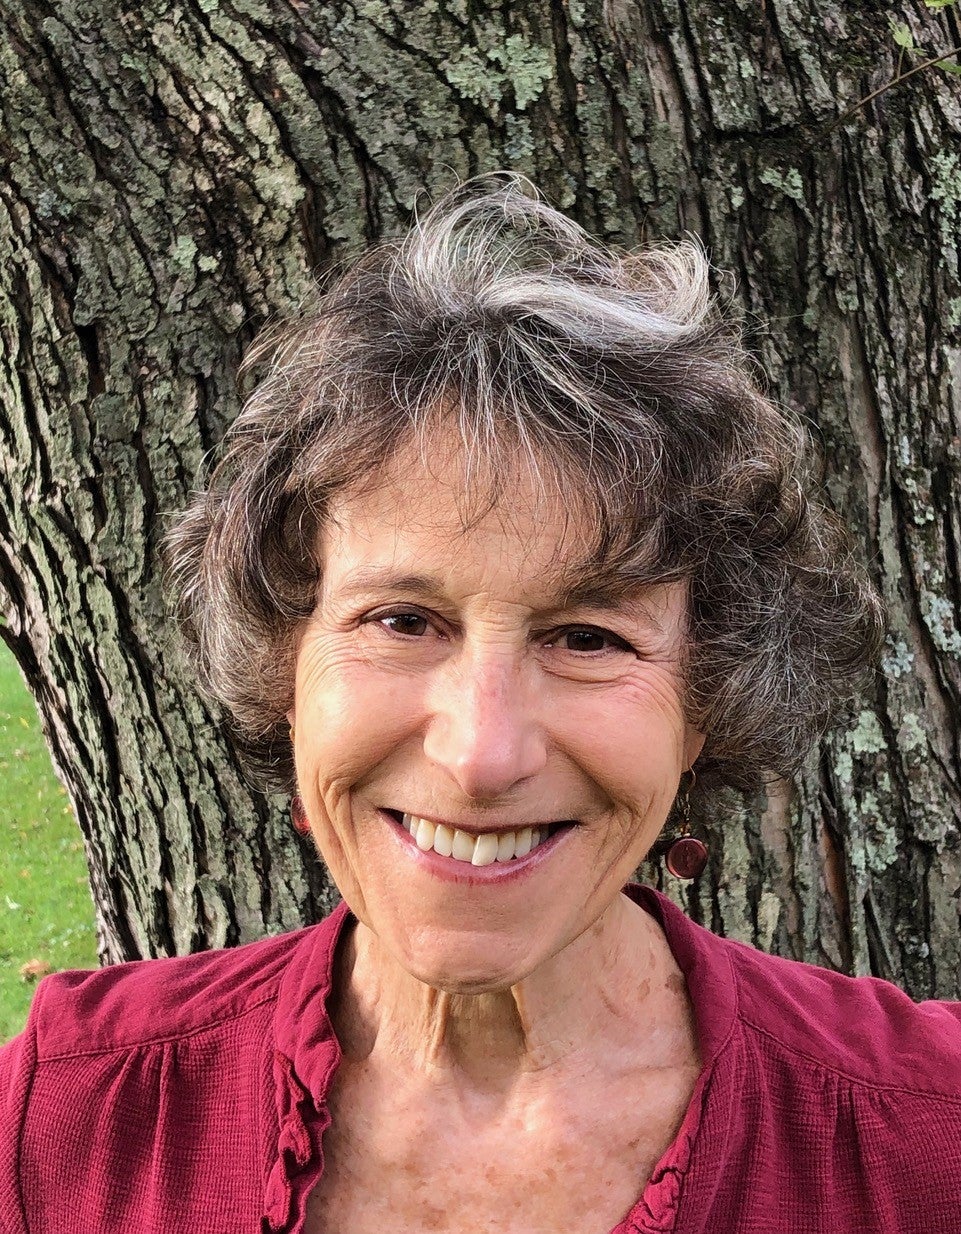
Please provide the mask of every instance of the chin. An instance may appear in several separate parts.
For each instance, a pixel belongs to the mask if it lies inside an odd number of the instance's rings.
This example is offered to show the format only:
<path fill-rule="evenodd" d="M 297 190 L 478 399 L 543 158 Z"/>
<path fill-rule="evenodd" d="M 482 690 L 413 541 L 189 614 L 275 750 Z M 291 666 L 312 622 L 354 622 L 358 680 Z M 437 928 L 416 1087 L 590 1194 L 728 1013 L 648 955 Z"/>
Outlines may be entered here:
<path fill-rule="evenodd" d="M 432 938 L 430 946 L 418 945 L 413 939 L 401 957 L 402 966 L 415 978 L 431 988 L 451 994 L 476 995 L 506 990 L 528 977 L 538 964 L 523 949 L 492 945 L 488 939 L 486 947 L 480 939 L 451 939 L 444 942 Z"/>

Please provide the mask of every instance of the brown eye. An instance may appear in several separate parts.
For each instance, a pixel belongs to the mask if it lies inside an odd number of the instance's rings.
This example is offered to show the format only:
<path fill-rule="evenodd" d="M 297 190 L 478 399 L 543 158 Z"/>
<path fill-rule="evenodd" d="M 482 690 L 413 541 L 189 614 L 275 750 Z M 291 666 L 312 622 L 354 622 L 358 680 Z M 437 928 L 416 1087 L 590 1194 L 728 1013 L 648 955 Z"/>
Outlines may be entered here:
<path fill-rule="evenodd" d="M 630 652 L 634 649 L 622 639 L 606 630 L 593 627 L 569 627 L 559 631 L 549 639 L 548 645 L 557 647 L 565 651 L 583 654 L 593 654 L 617 652 Z"/>
<path fill-rule="evenodd" d="M 563 641 L 565 645 L 565 649 L 577 652 L 592 652 L 603 651 L 610 643 L 610 639 L 598 631 L 590 630 L 570 630 L 563 635 Z"/>
<path fill-rule="evenodd" d="M 408 612 L 403 612 L 384 615 L 378 620 L 391 631 L 400 635 L 417 637 L 427 633 L 428 625 L 426 618 L 419 614 Z"/>

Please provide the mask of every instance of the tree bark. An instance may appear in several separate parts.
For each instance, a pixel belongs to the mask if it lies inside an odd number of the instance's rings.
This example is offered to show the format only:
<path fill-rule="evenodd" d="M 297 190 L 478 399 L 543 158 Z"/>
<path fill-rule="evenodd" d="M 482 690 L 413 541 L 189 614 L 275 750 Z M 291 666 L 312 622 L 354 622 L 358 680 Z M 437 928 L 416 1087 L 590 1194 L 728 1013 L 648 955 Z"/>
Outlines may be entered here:
<path fill-rule="evenodd" d="M 204 460 L 239 407 L 234 376 L 243 348 L 270 315 L 291 311 L 329 264 L 407 223 L 417 193 L 495 167 L 518 168 L 591 231 L 621 245 L 691 231 L 702 236 L 736 300 L 775 396 L 811 419 L 825 446 L 828 487 L 889 607 L 884 673 L 793 784 L 773 784 L 765 798 L 719 804 L 709 874 L 687 891 L 668 878 L 667 890 L 712 928 L 785 955 L 894 979 L 916 996 L 961 996 L 961 568 L 961 291 L 957 243 L 961 211 L 961 78 L 931 67 L 892 87 L 838 123 L 850 106 L 897 77 L 899 54 L 888 20 L 904 23 L 928 55 L 961 44 L 957 12 L 916 3 L 843 5 L 840 1 L 573 0 L 515 6 L 393 0 L 151 0 L 124 13 L 98 0 L 2 0 L 2 147 L 9 169 L 0 186 L 0 435 L 0 569 L 9 641 L 37 699 L 47 736 L 85 837 L 105 961 L 242 941 L 312 919 L 332 902 L 320 866 L 292 835 L 279 802 L 264 801 L 247 787 L 228 746 L 226 723 L 198 698 L 179 657 L 160 589 L 158 546 L 164 520 L 202 480 Z"/>

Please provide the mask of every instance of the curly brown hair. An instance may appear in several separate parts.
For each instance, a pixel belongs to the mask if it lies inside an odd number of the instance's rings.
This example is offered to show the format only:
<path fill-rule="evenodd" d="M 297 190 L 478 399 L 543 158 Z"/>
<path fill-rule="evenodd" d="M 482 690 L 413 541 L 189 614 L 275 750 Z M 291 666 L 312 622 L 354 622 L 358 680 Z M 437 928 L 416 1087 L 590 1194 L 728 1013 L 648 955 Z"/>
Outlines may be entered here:
<path fill-rule="evenodd" d="M 410 442 L 427 443 L 441 417 L 461 435 L 466 459 L 482 459 L 487 476 L 522 451 L 541 475 L 578 493 L 592 521 L 591 577 L 626 591 L 661 581 L 686 579 L 689 591 L 689 647 L 684 666 L 688 718 L 708 738 L 697 764 L 697 790 L 723 783 L 743 788 L 796 767 L 879 650 L 880 607 L 839 521 L 816 496 L 814 443 L 802 425 L 759 390 L 736 326 L 719 312 L 708 293 L 708 260 L 692 242 L 620 254 L 600 245 L 515 176 L 499 175 L 467 183 L 440 200 L 402 239 L 369 250 L 305 312 L 268 330 L 245 358 L 245 371 L 266 370 L 228 435 L 226 455 L 169 536 L 169 555 L 181 622 L 203 686 L 231 712 L 242 752 L 266 783 L 293 788 L 294 772 L 286 715 L 292 704 L 296 632 L 313 610 L 322 563 L 317 557 L 318 532 L 331 496 L 371 477 Z"/>

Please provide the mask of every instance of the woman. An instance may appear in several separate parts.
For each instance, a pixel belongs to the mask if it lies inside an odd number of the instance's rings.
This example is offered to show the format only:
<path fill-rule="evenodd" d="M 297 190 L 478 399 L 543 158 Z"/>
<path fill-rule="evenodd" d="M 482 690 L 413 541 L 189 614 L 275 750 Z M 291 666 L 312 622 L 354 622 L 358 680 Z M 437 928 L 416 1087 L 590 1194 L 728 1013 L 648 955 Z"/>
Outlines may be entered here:
<path fill-rule="evenodd" d="M 762 1232 L 961 1231 L 961 1014 L 950 1004 L 915 1005 L 893 987 L 767 957 L 704 932 L 654 891 L 625 885 L 674 812 L 675 828 L 721 784 L 747 785 L 795 766 L 877 646 L 878 611 L 834 521 L 810 496 L 807 435 L 755 388 L 733 334 L 710 308 L 704 258 L 690 245 L 617 257 L 507 177 L 463 187 L 431 211 L 405 240 L 365 255 L 301 323 L 284 327 L 254 355 L 271 366 L 233 429 L 226 457 L 174 536 L 173 557 L 186 629 L 207 688 L 231 710 L 252 766 L 296 792 L 294 817 L 312 836 L 346 902 L 328 919 L 299 933 L 224 952 L 54 977 L 41 985 L 26 1033 L 3 1053 L 2 1231 L 370 1234 L 383 1231 Z"/>

